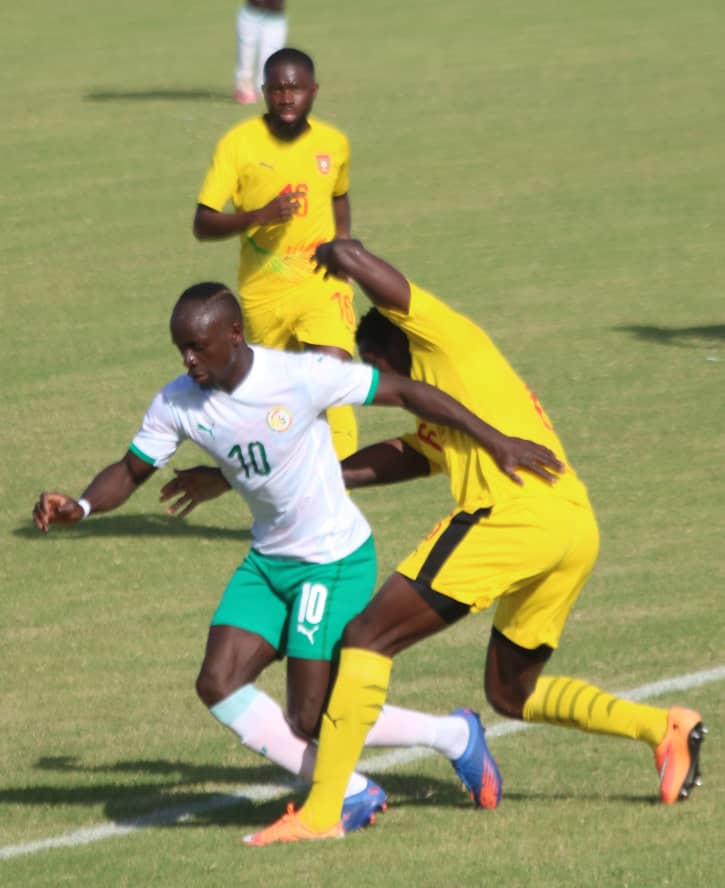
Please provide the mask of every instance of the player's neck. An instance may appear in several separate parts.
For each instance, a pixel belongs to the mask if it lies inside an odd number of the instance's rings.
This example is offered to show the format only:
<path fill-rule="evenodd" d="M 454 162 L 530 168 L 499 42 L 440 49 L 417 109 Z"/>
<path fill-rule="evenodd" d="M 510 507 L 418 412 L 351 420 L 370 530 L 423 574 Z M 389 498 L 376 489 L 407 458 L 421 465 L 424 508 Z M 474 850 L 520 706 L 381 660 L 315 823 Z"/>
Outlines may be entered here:
<path fill-rule="evenodd" d="M 250 373 L 254 360 L 254 351 L 245 343 L 241 349 L 237 360 L 227 379 L 218 387 L 229 394 L 236 390 L 239 386 Z"/>

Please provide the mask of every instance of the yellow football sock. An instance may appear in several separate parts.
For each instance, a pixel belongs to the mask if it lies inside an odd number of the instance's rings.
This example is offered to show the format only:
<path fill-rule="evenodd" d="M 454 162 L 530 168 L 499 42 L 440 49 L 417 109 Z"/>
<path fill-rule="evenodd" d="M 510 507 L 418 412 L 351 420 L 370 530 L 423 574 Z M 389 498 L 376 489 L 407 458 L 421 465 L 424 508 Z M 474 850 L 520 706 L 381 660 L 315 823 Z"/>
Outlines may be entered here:
<path fill-rule="evenodd" d="M 347 404 L 339 407 L 330 408 L 326 411 L 328 423 L 331 431 L 334 448 L 339 461 L 356 452 L 358 439 L 357 422 L 353 408 Z"/>
<path fill-rule="evenodd" d="M 568 677 L 545 677 L 539 677 L 534 691 L 525 703 L 523 714 L 524 720 L 578 728 L 588 732 L 627 737 L 647 742 L 654 748 L 661 742 L 667 730 L 667 710 L 649 706 L 622 699 L 603 691 L 584 681 Z"/>
<path fill-rule="evenodd" d="M 330 700 L 322 719 L 318 754 L 313 776 L 312 787 L 300 814 L 300 819 L 310 830 L 321 831 L 329 828 L 339 821 L 348 780 L 357 763 L 368 732 L 378 718 L 386 696 L 393 660 L 379 654 L 356 648 L 342 649 L 338 674 Z"/>

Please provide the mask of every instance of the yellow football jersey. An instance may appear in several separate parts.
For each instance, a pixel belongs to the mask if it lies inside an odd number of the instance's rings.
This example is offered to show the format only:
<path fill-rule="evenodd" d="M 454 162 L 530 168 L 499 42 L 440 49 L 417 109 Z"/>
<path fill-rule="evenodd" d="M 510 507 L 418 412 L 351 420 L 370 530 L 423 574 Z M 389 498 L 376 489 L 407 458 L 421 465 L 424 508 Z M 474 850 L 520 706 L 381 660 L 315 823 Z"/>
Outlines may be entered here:
<path fill-rule="evenodd" d="M 555 496 L 579 503 L 588 503 L 586 488 L 569 465 L 562 445 L 550 420 L 539 401 L 480 327 L 413 283 L 408 314 L 387 309 L 381 311 L 406 333 L 410 346 L 412 362 L 411 377 L 436 386 L 454 397 L 483 419 L 506 434 L 532 440 L 548 447 L 568 465 L 554 486 L 526 471 L 519 472 L 525 485 L 518 485 L 501 472 L 487 452 L 463 433 L 418 420 L 416 433 L 404 436 L 405 441 L 428 459 L 432 467 L 449 474 L 451 492 L 459 507 L 468 511 L 523 497 Z"/>
<path fill-rule="evenodd" d="M 216 148 L 212 163 L 198 197 L 199 203 L 221 212 L 230 199 L 237 211 L 251 211 L 262 207 L 281 193 L 301 192 L 298 211 L 289 221 L 273 225 L 252 227 L 241 235 L 239 287 L 242 297 L 272 290 L 284 290 L 311 277 L 315 270 L 310 259 L 317 245 L 336 236 L 332 198 L 346 194 L 349 187 L 349 141 L 341 131 L 312 117 L 308 118 L 309 129 L 293 141 L 287 142 L 272 136 L 262 117 L 256 117 L 240 123 L 223 136 Z"/>

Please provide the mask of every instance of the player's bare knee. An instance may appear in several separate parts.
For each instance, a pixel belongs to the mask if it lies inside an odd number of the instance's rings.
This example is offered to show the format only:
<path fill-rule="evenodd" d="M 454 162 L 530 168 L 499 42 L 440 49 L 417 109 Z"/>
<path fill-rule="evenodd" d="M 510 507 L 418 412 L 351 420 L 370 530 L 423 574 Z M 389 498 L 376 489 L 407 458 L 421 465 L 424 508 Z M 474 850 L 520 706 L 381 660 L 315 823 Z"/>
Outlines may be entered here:
<path fill-rule="evenodd" d="M 203 703 L 209 707 L 214 705 L 222 700 L 235 690 L 236 688 L 230 686 L 228 681 L 224 681 L 220 671 L 209 668 L 205 663 L 201 669 L 196 681 L 196 690 L 197 694 Z"/>
<path fill-rule="evenodd" d="M 485 693 L 487 701 L 497 714 L 501 715 L 507 718 L 521 720 L 523 717 L 523 708 L 526 697 L 519 693 L 514 689 L 506 688 L 488 681 L 485 681 Z"/>

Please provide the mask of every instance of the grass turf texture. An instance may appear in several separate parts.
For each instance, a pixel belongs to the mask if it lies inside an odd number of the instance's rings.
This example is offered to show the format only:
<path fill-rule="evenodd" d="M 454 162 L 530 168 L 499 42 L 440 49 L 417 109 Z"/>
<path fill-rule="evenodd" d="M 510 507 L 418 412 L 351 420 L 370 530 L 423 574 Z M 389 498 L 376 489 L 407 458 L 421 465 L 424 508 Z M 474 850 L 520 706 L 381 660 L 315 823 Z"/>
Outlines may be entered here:
<path fill-rule="evenodd" d="M 313 53 L 322 87 L 316 111 L 344 128 L 353 142 L 353 227 L 369 246 L 485 325 L 545 404 L 591 491 L 603 529 L 602 555 L 550 669 L 617 689 L 718 665 L 722 662 L 722 495 L 723 287 L 722 168 L 725 134 L 718 85 L 725 77 L 720 3 L 631 2 L 399 3 L 312 0 L 290 4 L 291 42 Z M 161 474 L 118 513 L 42 539 L 28 525 L 33 498 L 45 487 L 79 494 L 92 473 L 123 453 L 151 396 L 181 365 L 167 338 L 168 311 L 182 288 L 205 277 L 235 283 L 236 245 L 197 245 L 189 234 L 195 196 L 216 138 L 248 111 L 230 102 L 234 7 L 217 1 L 184 7 L 166 1 L 56 5 L 40 0 L 6 9 L 0 38 L 3 236 L 0 242 L 4 344 L 3 596 L 0 611 L 2 686 L 0 846 L 32 841 L 109 821 L 117 822 L 283 776 L 246 752 L 202 711 L 192 692 L 209 616 L 230 571 L 246 549 L 248 516 L 232 498 L 201 509 L 184 524 L 165 517 L 156 500 Z M 237 836 L 277 817 L 284 800 L 239 805 L 124 838 L 0 861 L 2 885 L 406 884 L 664 886 L 691 880 L 718 885 L 724 718 L 722 683 L 659 699 L 663 706 L 684 698 L 705 713 L 712 732 L 703 754 L 705 785 L 686 806 L 659 807 L 650 755 L 638 746 L 546 727 L 493 742 L 506 779 L 506 799 L 494 816 L 469 809 L 446 762 L 433 757 L 380 776 L 393 803 L 378 827 L 340 843 L 259 851 L 238 846 Z M 440 712 L 465 702 L 483 709 L 480 676 L 489 618 L 479 615 L 400 657 L 394 669 L 391 701 Z M 437 480 L 358 496 L 377 533 L 382 574 L 450 506 L 445 484 Z M 403 417 L 373 409 L 360 416 L 366 442 L 408 426 Z M 280 696 L 282 668 L 265 675 L 263 687 Z M 191 449 L 180 452 L 177 466 L 199 461 Z"/>

